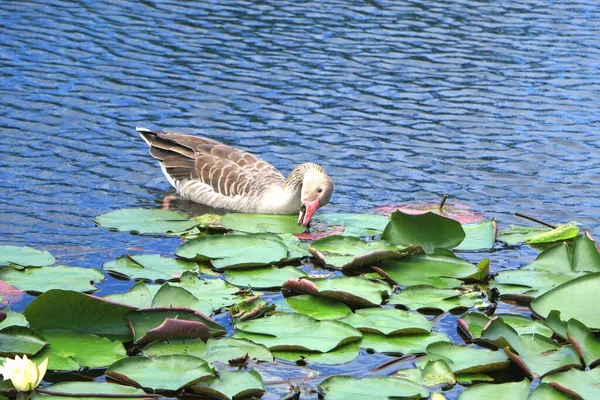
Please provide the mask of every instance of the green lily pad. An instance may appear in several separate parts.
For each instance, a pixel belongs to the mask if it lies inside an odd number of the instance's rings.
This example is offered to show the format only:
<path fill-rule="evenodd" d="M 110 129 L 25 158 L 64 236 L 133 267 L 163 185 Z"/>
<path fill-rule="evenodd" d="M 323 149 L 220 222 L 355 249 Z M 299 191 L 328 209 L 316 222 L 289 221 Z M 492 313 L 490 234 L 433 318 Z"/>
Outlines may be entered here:
<path fill-rule="evenodd" d="M 179 279 L 184 271 L 198 271 L 198 263 L 173 259 L 154 254 L 149 255 L 128 255 L 122 256 L 113 261 L 105 262 L 102 267 L 105 271 L 119 276 L 123 276 L 132 279 L 140 279 L 152 281 L 167 281 Z"/>
<path fill-rule="evenodd" d="M 554 242 L 561 241 L 573 238 L 579 233 L 579 228 L 575 222 L 570 222 L 570 223 L 561 225 L 547 232 L 541 233 L 535 236 L 529 238 L 524 241 L 529 244 L 533 244 L 550 243 Z"/>
<path fill-rule="evenodd" d="M 77 292 L 55 289 L 44 293 L 32 301 L 25 309 L 24 315 L 29 322 L 32 329 L 43 330 L 62 329 L 80 333 L 88 333 L 106 337 L 114 340 L 131 341 L 131 333 L 124 317 L 134 308 L 121 304 L 115 304 L 100 298 L 83 294 Z"/>
<path fill-rule="evenodd" d="M 267 347 L 263 345 L 255 343 L 249 340 L 232 338 L 209 338 L 206 344 L 207 348 L 205 353 L 201 358 L 210 363 L 218 362 L 226 363 L 230 360 L 237 359 L 246 355 L 251 359 L 257 361 L 273 361 L 273 356 Z"/>
<path fill-rule="evenodd" d="M 106 338 L 90 334 L 84 334 L 58 330 L 40 332 L 48 343 L 45 348 L 31 359 L 40 364 L 45 358 L 49 359 L 48 370 L 71 371 L 76 371 L 82 368 L 101 368 L 106 367 L 114 362 L 127 356 L 125 349 L 120 341 L 112 341 Z"/>
<path fill-rule="evenodd" d="M 391 221 L 385 229 L 382 235 L 382 239 L 398 245 L 409 246 L 409 245 L 420 246 L 426 254 L 432 254 L 437 248 L 450 249 L 457 247 L 465 238 L 465 233 L 460 223 L 455 220 L 448 218 L 429 212 L 424 214 L 416 215 L 405 214 L 400 211 L 396 211 L 391 216 Z"/>
<path fill-rule="evenodd" d="M 344 364 L 355 360 L 359 355 L 359 347 L 357 343 L 350 343 L 339 347 L 326 353 L 303 351 L 274 351 L 273 355 L 277 358 L 292 362 L 301 362 L 311 364 L 334 365 Z"/>
<path fill-rule="evenodd" d="M 551 339 L 538 334 L 526 334 L 520 335 L 511 327 L 505 323 L 500 317 L 492 321 L 489 325 L 482 333 L 482 338 L 490 341 L 503 348 L 505 352 L 526 374 L 535 378 L 557 371 L 567 369 L 574 366 L 581 366 L 579 358 L 571 345 L 561 346 Z"/>
<path fill-rule="evenodd" d="M 520 382 L 513 382 L 498 384 L 492 384 L 484 383 L 473 385 L 459 395 L 458 400 L 478 400 L 485 399 L 494 400 L 498 399 L 527 400 L 530 390 L 530 384 L 529 380 L 525 379 Z"/>
<path fill-rule="evenodd" d="M 453 256 L 434 254 L 436 255 L 416 255 L 398 260 L 389 260 L 380 264 L 379 268 L 385 272 L 393 281 L 402 286 L 425 285 L 430 285 L 441 288 L 452 288 L 458 286 L 463 283 L 460 279 L 465 279 L 479 272 L 477 266 L 463 259 Z"/>
<path fill-rule="evenodd" d="M 161 286 L 157 285 L 147 285 L 142 281 L 135 283 L 126 293 L 117 293 L 105 296 L 104 299 L 120 303 L 137 308 L 146 308 L 151 306 L 154 296 Z"/>
<path fill-rule="evenodd" d="M 47 343 L 44 337 L 26 327 L 18 326 L 11 326 L 0 330 L 0 356 L 12 357 L 25 354 L 30 356 L 36 353 L 44 347 Z"/>
<path fill-rule="evenodd" d="M 145 346 L 142 351 L 142 355 L 148 357 L 154 357 L 158 356 L 179 354 L 188 355 L 201 358 L 206 354 L 206 343 L 201 339 L 193 339 L 182 338 L 178 339 L 172 339 L 155 341 Z"/>
<path fill-rule="evenodd" d="M 569 398 L 574 395 L 582 399 L 596 399 L 600 398 L 600 387 L 597 382 L 600 382 L 600 368 L 595 368 L 595 369 L 584 371 L 573 369 L 567 371 L 546 376 L 542 379 L 542 383 L 545 383 L 562 392 L 569 395 Z"/>
<path fill-rule="evenodd" d="M 252 396 L 260 397 L 264 394 L 265 390 L 261 375 L 256 371 L 241 371 L 229 372 L 225 371 L 220 373 L 218 377 L 212 378 L 195 384 L 190 389 L 194 391 L 214 398 L 227 400 L 236 398 L 244 398 Z"/>
<path fill-rule="evenodd" d="M 423 369 L 428 361 L 436 361 L 441 360 L 445 361 L 454 373 L 468 373 L 485 372 L 505 369 L 509 365 L 510 361 L 509 357 L 501 351 L 493 351 L 481 348 L 468 347 L 462 346 L 447 342 L 431 343 L 426 349 L 427 355 L 415 364 Z"/>
<path fill-rule="evenodd" d="M 252 214 L 231 213 L 223 215 L 220 221 L 221 225 L 230 230 L 249 233 L 273 233 L 278 234 L 283 233 L 298 234 L 303 233 L 306 229 L 304 226 L 298 225 L 297 216 L 289 215 L 274 215 Z"/>
<path fill-rule="evenodd" d="M 459 308 L 468 308 L 485 305 L 482 292 L 464 292 L 459 290 L 447 289 L 439 289 L 432 286 L 424 285 L 417 285 L 404 288 L 401 292 L 392 294 L 389 300 L 389 304 L 397 305 L 401 305 L 409 309 L 416 310 L 430 309 L 441 310 L 445 312 Z"/>
<path fill-rule="evenodd" d="M 586 366 L 594 367 L 600 363 L 600 340 L 583 324 L 577 320 L 571 318 L 567 323 L 567 337 L 569 341 L 573 346 L 575 350 Z"/>
<path fill-rule="evenodd" d="M 494 245 L 496 237 L 496 221 L 485 220 L 475 223 L 467 224 L 463 224 L 462 227 L 465 233 L 465 239 L 454 249 L 458 251 L 475 251 L 491 249 Z"/>
<path fill-rule="evenodd" d="M 280 268 L 268 266 L 256 268 L 240 270 L 229 270 L 225 271 L 225 280 L 234 285 L 242 287 L 249 287 L 260 290 L 267 289 L 280 288 L 287 280 L 306 276 L 306 273 L 297 268 L 290 266 Z"/>
<path fill-rule="evenodd" d="M 23 267 L 32 266 L 39 267 L 52 265 L 56 260 L 48 251 L 41 251 L 31 247 L 23 246 L 0 246 L 0 266 L 18 265 Z"/>
<path fill-rule="evenodd" d="M 389 296 L 390 290 L 389 286 L 381 282 L 371 281 L 367 279 L 358 277 L 335 277 L 327 279 L 320 278 L 308 279 L 301 278 L 290 280 L 284 283 L 283 288 L 300 293 L 304 293 L 326 298 L 342 302 L 349 306 L 358 308 L 373 307 L 381 304 L 385 298 Z"/>
<path fill-rule="evenodd" d="M 210 316 L 213 310 L 212 304 L 205 301 L 201 301 L 185 289 L 165 283 L 163 284 L 155 295 L 152 301 L 151 307 L 165 307 L 169 308 L 176 307 L 182 307 L 197 311 L 207 316 Z"/>
<path fill-rule="evenodd" d="M 427 361 L 424 366 L 418 368 L 414 368 L 397 371 L 393 376 L 400 378 L 408 379 L 412 381 L 428 387 L 432 387 L 442 385 L 454 385 L 456 381 L 454 374 L 452 370 L 445 361 L 441 360 L 436 361 Z"/>
<path fill-rule="evenodd" d="M 177 249 L 176 254 L 185 259 L 205 261 L 210 259 L 215 269 L 222 271 L 226 269 L 256 267 L 278 262 L 283 259 L 287 258 L 288 252 L 287 247 L 279 236 L 272 234 L 251 234 L 247 235 L 218 235 L 201 237 L 186 242 Z"/>
<path fill-rule="evenodd" d="M 590 233 L 586 231 L 585 234 L 576 237 L 573 242 L 572 263 L 572 269 L 576 271 L 585 271 L 596 272 L 600 271 L 600 252 L 595 241 L 591 237 Z"/>
<path fill-rule="evenodd" d="M 538 321 L 535 321 L 523 316 L 514 314 L 496 314 L 491 318 L 481 313 L 475 312 L 469 312 L 462 316 L 458 322 L 459 327 L 472 339 L 479 339 L 484 328 L 493 318 L 498 317 L 502 318 L 504 322 L 512 327 L 520 334 L 525 334 L 536 333 L 550 338 L 553 334 L 553 331 L 545 325 Z"/>
<path fill-rule="evenodd" d="M 198 225 L 198 221 L 190 220 L 184 212 L 158 209 L 146 209 L 134 208 L 132 209 L 121 209 L 103 214 L 95 218 L 94 222 L 98 225 L 107 229 L 144 234 L 150 234 L 176 232 L 184 231 Z"/>
<path fill-rule="evenodd" d="M 334 300 L 327 298 L 305 294 L 289 297 L 285 299 L 290 308 L 297 312 L 319 320 L 335 320 L 346 316 L 351 313 L 351 309 L 345 304 L 343 302 Z"/>
<path fill-rule="evenodd" d="M 154 390 L 178 391 L 183 388 L 191 386 L 203 380 L 209 379 L 214 377 L 214 372 L 206 362 L 198 358 L 187 355 L 167 355 L 150 358 L 141 356 L 125 358 L 114 363 L 106 370 L 106 375 L 118 380 L 134 386 Z"/>
<path fill-rule="evenodd" d="M 307 351 L 326 352 L 347 343 L 355 342 L 361 338 L 361 333 L 350 326 L 336 321 L 321 321 L 301 314 L 281 313 L 260 319 L 241 322 L 236 324 L 234 338 L 244 338 L 266 346 L 271 350 L 296 351 Z"/>
<path fill-rule="evenodd" d="M 282 239 L 283 243 L 287 246 L 288 252 L 287 259 L 290 260 L 297 259 L 310 256 L 308 249 L 308 243 L 304 243 L 300 241 L 297 237 L 291 234 L 287 233 L 282 233 L 277 235 Z"/>
<path fill-rule="evenodd" d="M 498 229 L 497 236 L 497 240 L 505 243 L 509 246 L 516 246 L 523 243 L 528 239 L 532 237 L 536 236 L 542 233 L 548 232 L 552 229 L 544 227 L 537 227 L 512 225 L 508 228 L 504 229 Z"/>
<path fill-rule="evenodd" d="M 331 377 L 323 381 L 319 386 L 319 390 L 327 400 L 342 400 L 353 399 L 368 400 L 395 399 L 399 398 L 416 399 L 428 397 L 429 393 L 425 387 L 417 383 L 406 379 L 390 377 L 369 377 L 360 379 L 348 376 L 339 375 Z"/>
<path fill-rule="evenodd" d="M 18 270 L 10 268 L 6 268 L 0 271 L 0 279 L 19 289 L 30 292 L 38 293 L 42 293 L 52 289 L 58 289 L 71 290 L 81 292 L 92 292 L 98 289 L 92 284 L 104 280 L 104 275 L 96 269 L 65 266 L 52 266 L 48 267 L 43 267 L 27 268 L 23 270 Z"/>
<path fill-rule="evenodd" d="M 326 222 L 328 226 L 344 226 L 343 236 L 353 236 L 360 237 L 380 235 L 383 231 L 389 222 L 388 218 L 384 216 L 375 214 L 356 214 L 340 213 L 338 214 L 326 213 L 318 215 L 313 219 L 317 220 L 321 220 Z"/>
<path fill-rule="evenodd" d="M 370 308 L 366 309 L 357 310 L 339 321 L 349 324 L 362 332 L 367 332 L 386 335 L 392 335 L 410 333 L 427 333 L 431 331 L 434 324 L 421 315 L 401 310 L 391 309 Z"/>
<path fill-rule="evenodd" d="M 194 274 L 186 271 L 181 278 L 180 283 L 172 283 L 169 285 L 183 288 L 195 296 L 198 300 L 207 302 L 211 304 L 215 310 L 240 302 L 243 299 L 235 294 L 240 290 L 235 286 L 231 285 L 220 279 L 200 279 Z"/>
<path fill-rule="evenodd" d="M 147 343 L 156 340 L 160 340 L 172 338 L 198 338 L 207 339 L 213 336 L 217 336 L 225 334 L 225 328 L 210 319 L 204 315 L 189 309 L 179 308 L 153 308 L 149 309 L 141 309 L 130 313 L 125 317 L 129 322 L 133 332 L 134 338 L 134 343 Z"/>
<path fill-rule="evenodd" d="M 589 300 L 594 298 L 600 291 L 600 272 L 584 275 L 560 285 L 536 298 L 531 304 L 531 309 L 539 316 L 546 318 L 552 310 L 556 310 L 560 312 L 563 319 L 568 320 L 573 318 L 581 322 L 591 329 L 600 329 L 600 313 L 598 313 L 596 302 Z"/>
<path fill-rule="evenodd" d="M 487 382 L 491 382 L 495 380 L 486 374 L 478 373 L 469 373 L 467 374 L 455 374 L 456 383 L 457 382 L 463 385 L 476 383 Z"/>
<path fill-rule="evenodd" d="M 573 398 L 545 383 L 541 383 L 532 391 L 527 400 L 572 400 Z"/>
<path fill-rule="evenodd" d="M 532 300 L 541 295 L 553 289 L 582 275 L 582 272 L 555 273 L 543 270 L 525 269 L 501 271 L 490 284 L 499 290 L 501 298 L 515 298 L 519 300 Z"/>
<path fill-rule="evenodd" d="M 0 330 L 11 326 L 28 326 L 29 324 L 23 314 L 6 309 L 2 311 L 6 315 L 5 319 L 0 322 Z"/>
<path fill-rule="evenodd" d="M 426 334 L 406 334 L 390 336 L 369 333 L 365 332 L 359 346 L 364 349 L 371 350 L 376 352 L 395 355 L 416 354 L 425 353 L 427 346 L 433 343 L 442 341 L 449 342 L 450 340 L 446 335 L 438 332 L 433 332 Z"/>
<path fill-rule="evenodd" d="M 134 396 L 141 398 L 148 395 L 143 390 L 122 385 L 103 382 L 77 382 L 59 382 L 49 386 L 44 386 L 42 390 L 32 392 L 32 400 L 67 400 L 75 398 L 84 398 L 87 400 L 100 400 L 108 398 L 122 400 L 130 399 Z M 124 397 L 117 397 L 121 395 Z"/>
<path fill-rule="evenodd" d="M 388 259 L 401 258 L 417 250 L 412 248 L 399 248 L 394 244 L 384 241 L 375 241 L 367 242 L 357 237 L 349 236 L 332 235 L 316 240 L 309 245 L 309 251 L 324 264 L 345 271 L 352 271 L 379 263 L 381 261 Z"/>

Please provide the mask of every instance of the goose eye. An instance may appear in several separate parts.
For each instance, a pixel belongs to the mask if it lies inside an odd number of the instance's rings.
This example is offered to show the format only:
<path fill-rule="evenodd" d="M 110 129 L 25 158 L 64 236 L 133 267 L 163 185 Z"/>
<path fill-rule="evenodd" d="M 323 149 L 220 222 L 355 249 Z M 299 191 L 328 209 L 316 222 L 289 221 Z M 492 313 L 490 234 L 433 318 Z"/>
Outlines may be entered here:
<path fill-rule="evenodd" d="M 318 193 L 322 193 L 323 191 L 323 189 L 322 188 L 318 188 L 317 191 Z"/>

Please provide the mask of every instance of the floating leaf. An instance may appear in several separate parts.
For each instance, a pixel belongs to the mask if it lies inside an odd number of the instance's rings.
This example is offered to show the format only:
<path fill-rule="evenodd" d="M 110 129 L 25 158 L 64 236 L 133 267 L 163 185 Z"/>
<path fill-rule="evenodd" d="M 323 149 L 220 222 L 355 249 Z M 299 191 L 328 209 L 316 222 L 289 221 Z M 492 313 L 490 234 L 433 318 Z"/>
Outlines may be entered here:
<path fill-rule="evenodd" d="M 542 270 L 525 269 L 501 271 L 490 284 L 498 289 L 502 298 L 515 298 L 519 300 L 530 301 L 539 296 L 553 289 L 582 275 L 582 272 L 556 273 Z"/>
<path fill-rule="evenodd" d="M 255 343 L 249 340 L 232 338 L 210 338 L 207 342 L 207 347 L 206 352 L 201 358 L 210 363 L 219 362 L 226 363 L 233 359 L 237 359 L 247 354 L 250 359 L 258 361 L 273 361 L 273 356 L 267 347 L 263 345 Z"/>
<path fill-rule="evenodd" d="M 48 251 L 41 251 L 31 247 L 23 246 L 25 247 L 15 246 L 0 246 L 0 266 L 7 266 L 12 264 L 24 267 L 31 266 L 39 267 L 52 265 L 56 260 Z"/>
<path fill-rule="evenodd" d="M 398 245 L 409 246 L 409 245 L 420 246 L 425 253 L 429 254 L 434 252 L 437 248 L 447 249 L 451 249 L 459 245 L 465 239 L 465 234 L 459 222 L 430 212 L 419 215 L 411 215 L 396 211 L 391 216 L 391 221 L 385 229 L 382 235 L 382 239 Z"/>
<path fill-rule="evenodd" d="M 398 260 L 389 260 L 382 263 L 379 266 L 393 281 L 402 286 L 423 285 L 430 285 L 441 288 L 450 288 L 458 286 L 463 283 L 459 279 L 465 279 L 479 272 L 478 267 L 469 262 L 455 256 L 441 255 L 416 255 Z"/>
<path fill-rule="evenodd" d="M 292 362 L 296 362 L 314 364 L 333 365 L 344 364 L 355 360 L 359 355 L 359 347 L 357 343 L 350 343 L 339 347 L 326 353 L 303 351 L 274 351 L 273 355 L 277 358 Z"/>
<path fill-rule="evenodd" d="M 459 400 L 479 400 L 483 399 L 498 400 L 504 399 L 519 400 L 527 400 L 530 390 L 530 384 L 529 380 L 525 379 L 520 382 L 513 382 L 498 384 L 492 384 L 484 383 L 473 385 L 459 395 Z"/>
<path fill-rule="evenodd" d="M 531 319 L 520 315 L 512 314 L 496 314 L 491 318 L 481 313 L 473 312 L 469 312 L 462 316 L 458 322 L 459 327 L 472 339 L 479 339 L 484 328 L 493 318 L 500 317 L 507 324 L 515 329 L 520 334 L 524 334 L 537 333 L 550 338 L 553 334 L 553 331 L 540 322 L 531 320 Z"/>
<path fill-rule="evenodd" d="M 137 282 L 125 293 L 117 293 L 105 296 L 104 299 L 120 303 L 137 308 L 146 308 L 151 306 L 153 297 L 161 286 L 157 285 L 147 285 L 142 282 Z"/>
<path fill-rule="evenodd" d="M 515 246 L 524 243 L 528 239 L 532 237 L 536 236 L 542 233 L 548 232 L 552 229 L 544 227 L 536 227 L 524 226 L 512 225 L 506 229 L 498 229 L 497 236 L 497 240 L 505 243 L 509 246 Z"/>
<path fill-rule="evenodd" d="M 56 330 L 51 331 L 41 331 L 42 336 L 47 340 L 48 344 L 41 352 L 32 357 L 33 361 L 40 363 L 47 358 L 49 359 L 48 370 L 72 371 L 76 371 L 84 367 L 89 368 L 99 368 L 106 367 L 116 361 L 126 357 L 127 355 L 122 343 L 118 341 L 112 341 L 106 338 L 90 334 L 84 334 L 66 331 Z"/>
<path fill-rule="evenodd" d="M 194 273 L 186 272 L 182 275 L 180 283 L 172 283 L 171 286 L 181 287 L 194 295 L 198 300 L 207 302 L 212 304 L 214 310 L 224 307 L 229 306 L 242 300 L 236 293 L 240 290 L 236 287 L 231 285 L 220 279 L 199 279 Z"/>
<path fill-rule="evenodd" d="M 310 279 L 304 279 L 300 278 L 288 281 L 284 283 L 283 288 L 297 292 L 309 294 L 316 296 L 323 297 L 342 302 L 349 306 L 359 308 L 376 306 L 381 304 L 383 300 L 389 296 L 390 289 L 388 285 L 380 282 L 375 282 L 364 278 L 354 277 L 335 277 L 327 279 L 320 278 Z"/>
<path fill-rule="evenodd" d="M 465 233 L 465 239 L 454 249 L 460 251 L 474 251 L 491 249 L 494 245 L 496 237 L 496 221 L 485 220 L 475 223 L 461 225 Z"/>
<path fill-rule="evenodd" d="M 24 314 L 33 329 L 43 330 L 62 329 L 74 332 L 94 334 L 116 340 L 131 341 L 131 333 L 124 317 L 134 308 L 125 305 L 112 303 L 101 298 L 87 295 L 72 291 L 60 290 L 55 289 L 48 291 L 36 298 L 26 307 Z"/>
<path fill-rule="evenodd" d="M 271 234 L 252 234 L 248 235 L 218 235 L 202 237 L 188 241 L 179 247 L 176 252 L 178 256 L 186 259 L 205 260 L 211 260 L 214 267 L 218 270 L 224 270 L 230 268 L 243 268 L 261 266 L 276 262 L 286 258 L 288 254 L 288 249 L 279 236 Z"/>
<path fill-rule="evenodd" d="M 446 312 L 458 308 L 469 308 L 483 304 L 483 293 L 479 292 L 464 292 L 459 290 L 447 289 L 439 289 L 432 286 L 424 285 L 408 286 L 399 293 L 395 293 L 390 297 L 389 304 L 400 305 L 412 310 L 433 309 L 438 309 Z"/>
<path fill-rule="evenodd" d="M 341 318 L 351 313 L 351 309 L 345 304 L 343 302 L 334 300 L 327 298 L 305 294 L 289 297 L 288 296 L 285 300 L 292 310 L 319 320 L 332 320 Z"/>
<path fill-rule="evenodd" d="M 406 379 L 389 377 L 369 377 L 360 379 L 348 376 L 339 375 L 331 377 L 323 381 L 319 386 L 319 390 L 327 400 L 343 400 L 352 399 L 371 400 L 369 399 L 378 400 L 392 398 L 424 398 L 429 396 L 429 393 L 425 387 L 419 384 Z"/>
<path fill-rule="evenodd" d="M 365 332 L 359 347 L 369 350 L 372 350 L 379 353 L 383 353 L 395 355 L 416 354 L 425 353 L 426 349 L 429 344 L 442 341 L 449 342 L 450 340 L 446 335 L 438 332 L 433 332 L 426 334 L 406 334 L 390 336 L 374 334 Z"/>
<path fill-rule="evenodd" d="M 566 320 L 573 318 L 578 320 L 591 329 L 600 329 L 600 313 L 598 313 L 596 302 L 589 300 L 595 298 L 600 291 L 600 272 L 584 275 L 560 285 L 536 298 L 531 304 L 532 309 L 538 316 L 547 317 L 552 310 L 556 310 L 560 312 L 562 318 Z"/>
<path fill-rule="evenodd" d="M 168 355 L 149 358 L 140 356 L 134 357 L 129 357 L 118 361 L 111 365 L 106 371 L 106 375 L 134 386 L 145 388 L 152 390 L 160 390 L 177 391 L 185 387 L 189 387 L 200 381 L 214 377 L 214 373 L 206 362 L 196 357 L 185 355 Z"/>
<path fill-rule="evenodd" d="M 179 279 L 181 275 L 184 271 L 198 271 L 198 263 L 169 258 L 154 254 L 150 255 L 128 255 L 122 256 L 113 261 L 104 263 L 102 267 L 108 272 L 133 279 L 141 279 L 153 281 L 167 281 Z"/>
<path fill-rule="evenodd" d="M 416 250 L 413 249 L 398 249 L 396 245 L 383 241 L 377 241 L 367 242 L 357 237 L 333 235 L 322 238 L 313 242 L 309 245 L 309 251 L 322 262 L 327 265 L 346 271 L 351 271 L 370 266 L 378 263 L 383 260 L 403 257 Z"/>
<path fill-rule="evenodd" d="M 586 231 L 585 234 L 576 237 L 573 242 L 572 263 L 572 269 L 576 271 L 587 271 L 596 272 L 600 271 L 600 252 L 595 241 L 591 237 L 590 233 Z"/>
<path fill-rule="evenodd" d="M 51 267 L 27 268 L 23 270 L 18 270 L 10 268 L 6 268 L 0 271 L 0 279 L 22 290 L 37 293 L 42 293 L 52 289 L 57 289 L 72 290 L 82 292 L 92 292 L 98 289 L 92 283 L 104 280 L 104 275 L 96 269 L 64 266 L 53 266 Z"/>
<path fill-rule="evenodd" d="M 527 398 L 527 400 L 572 400 L 573 398 L 567 395 L 545 383 L 540 383 Z"/>
<path fill-rule="evenodd" d="M 201 301 L 184 288 L 173 286 L 165 282 L 160 288 L 154 297 L 152 301 L 151 307 L 168 307 L 166 308 L 180 307 L 187 308 L 201 313 L 207 316 L 210 316 L 213 310 L 211 303 L 205 301 Z"/>
<path fill-rule="evenodd" d="M 570 222 L 570 223 L 561 225 L 547 232 L 541 233 L 535 236 L 529 238 L 524 241 L 529 244 L 536 244 L 556 242 L 573 238 L 579 233 L 579 228 L 575 222 Z"/>
<path fill-rule="evenodd" d="M 206 354 L 206 343 L 201 339 L 189 339 L 185 338 L 176 339 L 170 338 L 172 339 L 155 341 L 145 346 L 142 351 L 142 354 L 147 357 L 154 357 L 158 356 L 180 354 L 193 356 L 201 358 Z"/>
<path fill-rule="evenodd" d="M 6 309 L 2 311 L 5 315 L 5 319 L 0 322 L 0 330 L 11 326 L 28 326 L 29 324 L 23 314 Z"/>
<path fill-rule="evenodd" d="M 88 400 L 99 400 L 108 398 L 122 400 L 137 397 L 141 398 L 148 395 L 143 390 L 122 385 L 103 382 L 59 382 L 49 386 L 44 386 L 42 390 L 32 392 L 32 400 L 66 400 L 76 398 L 84 398 Z M 117 397 L 121 395 L 124 397 Z"/>
<path fill-rule="evenodd" d="M 412 313 L 406 311 L 391 309 L 369 308 L 356 311 L 340 321 L 348 324 L 363 332 L 367 332 L 388 335 L 394 335 L 404 333 L 429 333 L 434 324 L 420 314 Z"/>
<path fill-rule="evenodd" d="M 175 211 L 158 209 L 146 209 L 135 208 L 131 209 L 121 209 L 103 214 L 95 218 L 94 222 L 98 225 L 105 228 L 114 230 L 144 234 L 150 234 L 176 232 L 182 232 L 195 226 L 199 223 L 189 219 L 185 213 L 179 211 Z"/>
<path fill-rule="evenodd" d="M 431 343 L 427 348 L 427 355 L 415 364 L 423 369 L 428 361 L 436 361 L 441 360 L 445 361 L 454 373 L 467 373 L 484 372 L 505 369 L 510 363 L 509 357 L 501 351 L 493 351 L 481 348 L 467 347 L 445 342 Z"/>
<path fill-rule="evenodd" d="M 478 222 L 486 219 L 485 215 L 479 212 L 472 210 L 470 206 L 463 203 L 452 201 L 445 201 L 441 210 L 440 209 L 440 204 L 431 202 L 417 203 L 393 206 L 385 206 L 377 207 L 378 211 L 388 215 L 396 211 L 400 211 L 406 214 L 415 215 L 419 215 L 431 212 L 457 221 L 463 224 L 469 224 Z"/>
<path fill-rule="evenodd" d="M 249 233 L 273 233 L 277 234 L 284 233 L 296 234 L 303 233 L 306 229 L 304 226 L 298 225 L 297 216 L 289 215 L 275 215 L 253 214 L 230 213 L 223 215 L 220 221 L 221 225 L 230 230 Z"/>
<path fill-rule="evenodd" d="M 311 351 L 326 352 L 344 344 L 356 341 L 361 338 L 361 333 L 350 326 L 336 321 L 320 321 L 302 314 L 280 313 L 262 319 L 246 321 L 236 324 L 234 338 L 247 338 L 256 343 L 263 344 L 271 350 L 299 351 Z"/>
<path fill-rule="evenodd" d="M 395 377 L 407 379 L 425 386 L 430 387 L 442 385 L 453 385 L 456 381 L 452 370 L 445 361 L 441 360 L 436 361 L 427 361 L 424 366 L 418 368 L 414 368 L 397 371 L 393 376 Z"/>
<path fill-rule="evenodd" d="M 287 258 L 289 260 L 297 259 L 310 256 L 308 249 L 308 243 L 301 242 L 299 238 L 291 234 L 286 233 L 278 234 L 288 249 L 288 253 Z"/>
<path fill-rule="evenodd" d="M 0 330 L 0 356 L 13 357 L 17 355 L 21 356 L 25 354 L 30 356 L 36 353 L 44 347 L 47 343 L 44 337 L 26 327 L 18 326 L 11 326 Z"/>
<path fill-rule="evenodd" d="M 582 323 L 575 319 L 570 319 L 567 324 L 567 336 L 569 341 L 573 346 L 575 350 L 583 361 L 585 365 L 592 367 L 596 365 L 600 362 L 600 340 L 596 338 L 594 334 Z"/>
<path fill-rule="evenodd" d="M 573 366 L 580 366 L 579 359 L 572 346 L 560 346 L 550 338 L 537 334 L 528 334 L 520 335 L 511 327 L 505 323 L 500 317 L 492 321 L 489 325 L 482 333 L 482 338 L 490 341 L 504 348 L 505 353 L 528 375 L 535 378 L 560 370 L 567 369 Z"/>
<path fill-rule="evenodd" d="M 389 222 L 388 218 L 382 215 L 364 214 L 346 214 L 342 213 L 336 214 L 329 214 L 325 213 L 317 216 L 313 219 L 318 220 L 326 221 L 328 226 L 344 226 L 343 236 L 355 236 L 359 237 L 380 235 L 383 231 Z"/>
<path fill-rule="evenodd" d="M 570 399 L 574 395 L 582 399 L 596 399 L 600 398 L 600 387 L 598 384 L 600 381 L 600 368 L 595 368 L 595 369 L 584 371 L 573 369 L 563 372 L 550 375 L 543 378 L 542 383 L 545 383 L 562 392 L 568 395 Z"/>
<path fill-rule="evenodd" d="M 189 389 L 211 397 L 228 400 L 236 398 L 243 398 L 252 396 L 261 397 L 264 393 L 265 389 L 263 383 L 261 375 L 256 371 L 237 371 L 233 372 L 223 371 L 216 377 L 197 383 Z"/>
<path fill-rule="evenodd" d="M 250 287 L 256 289 L 270 289 L 274 288 L 279 289 L 287 280 L 306 276 L 306 273 L 297 268 L 290 266 L 280 268 L 269 266 L 256 268 L 240 270 L 229 270 L 225 271 L 225 280 L 234 285 L 242 287 Z"/>

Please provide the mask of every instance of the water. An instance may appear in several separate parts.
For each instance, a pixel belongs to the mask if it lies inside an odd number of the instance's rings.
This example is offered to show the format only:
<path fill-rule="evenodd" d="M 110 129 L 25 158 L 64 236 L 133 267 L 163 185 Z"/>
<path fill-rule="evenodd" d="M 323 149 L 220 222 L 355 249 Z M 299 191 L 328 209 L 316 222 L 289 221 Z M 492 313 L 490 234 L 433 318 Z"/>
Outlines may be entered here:
<path fill-rule="evenodd" d="M 597 216 L 600 173 L 600 15 L 596 0 L 458 1 L 308 1 L 304 2 L 94 1 L 4 1 L 0 1 L 0 244 L 29 245 L 52 251 L 62 264 L 96 267 L 128 251 L 157 251 L 170 255 L 180 242 L 109 232 L 94 226 L 92 220 L 98 214 L 125 207 L 157 207 L 171 190 L 134 129 L 135 125 L 205 135 L 252 151 L 287 173 L 298 163 L 310 160 L 324 165 L 337 186 L 328 212 L 371 212 L 376 206 L 417 201 L 438 201 L 443 193 L 497 218 L 503 226 L 520 221 L 511 214 L 518 210 L 555 223 L 575 220 L 599 235 L 600 221 Z M 110 279 L 99 294 L 122 290 L 130 284 Z"/>

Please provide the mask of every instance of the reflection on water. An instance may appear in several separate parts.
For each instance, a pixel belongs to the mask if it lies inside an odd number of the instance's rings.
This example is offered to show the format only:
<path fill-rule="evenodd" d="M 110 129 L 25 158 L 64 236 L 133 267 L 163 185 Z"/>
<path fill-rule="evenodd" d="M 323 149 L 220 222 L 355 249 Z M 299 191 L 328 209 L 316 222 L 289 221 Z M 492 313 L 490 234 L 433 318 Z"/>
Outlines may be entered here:
<path fill-rule="evenodd" d="M 419 201 L 438 201 L 442 192 L 498 218 L 502 224 L 518 222 L 511 214 L 520 210 L 555 223 L 575 219 L 598 233 L 598 186 L 600 182 L 600 16 L 596 0 L 484 2 L 480 1 L 394 1 L 218 2 L 179 1 L 137 2 L 53 1 L 3 2 L 0 6 L 0 235 L 4 244 L 30 244 L 53 251 L 64 264 L 95 266 L 129 250 L 158 246 L 149 238 L 104 231 L 92 225 L 94 215 L 124 207 L 156 207 L 171 190 L 133 127 L 165 128 L 208 136 L 257 153 L 287 174 L 298 162 L 315 161 L 323 165 L 336 182 L 336 192 L 327 211 L 367 212 L 380 205 Z M 179 240 L 161 240 L 159 250 L 171 254 Z"/>

